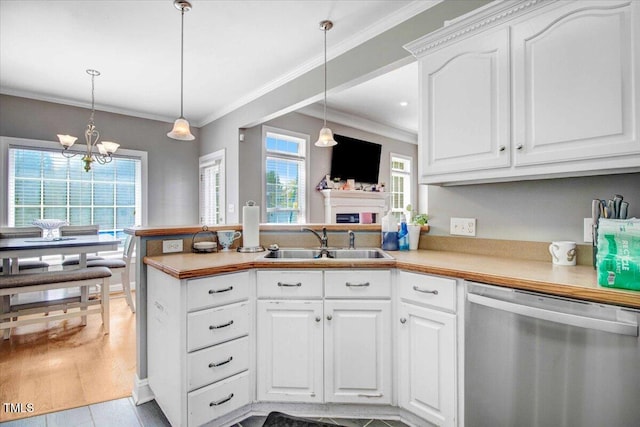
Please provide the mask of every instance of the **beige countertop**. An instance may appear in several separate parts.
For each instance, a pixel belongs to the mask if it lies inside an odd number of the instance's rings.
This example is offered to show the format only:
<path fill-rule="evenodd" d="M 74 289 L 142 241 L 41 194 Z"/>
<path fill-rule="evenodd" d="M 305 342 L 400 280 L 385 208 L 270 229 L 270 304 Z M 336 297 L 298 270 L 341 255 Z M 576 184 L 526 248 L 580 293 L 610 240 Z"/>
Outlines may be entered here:
<path fill-rule="evenodd" d="M 422 273 L 441 275 L 514 288 L 536 291 L 550 294 L 630 307 L 640 308 L 640 291 L 633 291 L 602 287 L 597 284 L 596 273 L 592 266 L 575 266 L 569 267 L 553 266 L 551 262 L 525 260 L 454 252 L 427 250 L 404 252 L 388 252 L 394 259 L 350 260 L 271 260 L 263 259 L 265 252 L 255 253 L 221 252 L 209 254 L 182 253 L 143 258 L 145 263 L 179 279 L 191 278 L 255 268 L 397 268 Z"/>

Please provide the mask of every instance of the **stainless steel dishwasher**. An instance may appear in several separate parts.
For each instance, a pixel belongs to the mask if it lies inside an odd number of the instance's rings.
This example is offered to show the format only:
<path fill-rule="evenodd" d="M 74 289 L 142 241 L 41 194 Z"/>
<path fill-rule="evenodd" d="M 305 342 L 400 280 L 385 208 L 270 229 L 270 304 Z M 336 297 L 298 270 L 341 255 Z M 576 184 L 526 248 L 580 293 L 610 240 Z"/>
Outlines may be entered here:
<path fill-rule="evenodd" d="M 630 309 L 469 282 L 466 286 L 465 321 L 465 426 L 470 427 L 530 426 L 549 427 L 623 427 L 640 426 L 640 341 L 638 337 L 639 311 Z"/>

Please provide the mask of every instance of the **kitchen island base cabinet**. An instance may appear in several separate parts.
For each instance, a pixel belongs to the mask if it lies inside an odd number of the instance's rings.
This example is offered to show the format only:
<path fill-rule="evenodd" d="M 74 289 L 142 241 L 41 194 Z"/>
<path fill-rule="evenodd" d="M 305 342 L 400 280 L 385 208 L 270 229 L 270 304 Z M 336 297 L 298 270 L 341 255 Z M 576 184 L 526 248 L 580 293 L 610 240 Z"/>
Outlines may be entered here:
<path fill-rule="evenodd" d="M 391 305 L 390 301 L 339 301 L 327 300 L 324 307 L 326 323 L 325 330 L 325 402 L 391 404 Z"/>
<path fill-rule="evenodd" d="M 398 295 L 399 299 L 397 316 L 398 352 L 398 402 L 400 407 L 438 426 L 454 426 L 458 425 L 457 408 L 458 382 L 457 369 L 457 292 L 458 282 L 454 279 L 443 277 L 398 271 Z"/>
<path fill-rule="evenodd" d="M 150 267 L 147 272 L 147 327 L 148 381 L 156 401 L 172 426 L 198 426 L 219 418 L 250 404 L 252 400 L 250 361 L 247 354 L 252 346 L 250 342 L 252 318 L 252 304 L 248 301 L 250 277 L 248 272 L 236 273 L 195 280 L 177 279 Z M 194 292 L 201 293 L 203 287 L 207 287 L 206 299 L 189 297 Z M 228 291 L 217 291 L 234 288 Z"/>
<path fill-rule="evenodd" d="M 258 362 L 257 373 L 258 401 L 313 402 L 321 402 L 323 397 L 322 358 L 323 335 L 322 308 L 322 301 L 257 301 L 257 358 Z"/>

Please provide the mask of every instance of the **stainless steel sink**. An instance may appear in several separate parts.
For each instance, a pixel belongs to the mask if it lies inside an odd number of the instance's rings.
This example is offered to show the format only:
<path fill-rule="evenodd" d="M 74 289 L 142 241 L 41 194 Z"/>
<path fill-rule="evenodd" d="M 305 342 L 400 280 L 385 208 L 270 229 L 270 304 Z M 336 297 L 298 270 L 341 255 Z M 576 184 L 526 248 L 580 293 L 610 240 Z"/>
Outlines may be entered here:
<path fill-rule="evenodd" d="M 274 251 L 270 251 L 263 257 L 269 259 L 321 259 L 325 258 L 342 259 L 394 259 L 389 255 L 377 248 L 355 249 L 330 249 L 326 250 L 326 257 L 321 257 L 322 251 L 319 249 L 281 248 Z"/>

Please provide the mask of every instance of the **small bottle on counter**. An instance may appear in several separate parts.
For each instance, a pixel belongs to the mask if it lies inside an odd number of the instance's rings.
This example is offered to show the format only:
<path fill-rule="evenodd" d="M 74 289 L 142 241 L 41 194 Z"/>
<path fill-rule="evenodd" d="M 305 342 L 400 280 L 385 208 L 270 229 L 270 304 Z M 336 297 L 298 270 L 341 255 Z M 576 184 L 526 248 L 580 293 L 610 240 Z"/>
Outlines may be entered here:
<path fill-rule="evenodd" d="M 408 228 L 406 221 L 406 217 L 404 212 L 401 217 L 400 228 L 398 235 L 398 246 L 399 250 L 403 251 L 407 251 L 410 249 Z"/>

